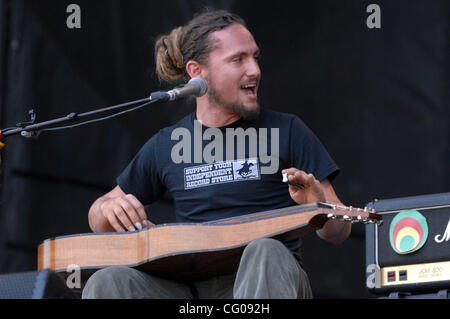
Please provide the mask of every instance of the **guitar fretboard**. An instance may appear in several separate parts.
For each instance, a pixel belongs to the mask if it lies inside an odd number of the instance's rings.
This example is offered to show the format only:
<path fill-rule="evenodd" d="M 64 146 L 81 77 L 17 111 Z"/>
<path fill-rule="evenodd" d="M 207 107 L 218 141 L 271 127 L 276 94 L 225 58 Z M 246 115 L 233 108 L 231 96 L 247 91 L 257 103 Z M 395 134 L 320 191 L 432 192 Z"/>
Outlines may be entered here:
<path fill-rule="evenodd" d="M 366 207 L 363 209 L 350 206 L 344 206 L 319 202 L 317 203 L 294 206 L 278 209 L 238 216 L 202 223 L 205 225 L 226 225 L 237 224 L 278 217 L 314 211 L 319 209 L 332 210 L 332 212 L 328 212 L 327 217 L 330 219 L 334 219 L 353 223 L 360 222 L 366 224 L 376 224 L 380 225 L 382 221 L 380 216 L 376 214 L 375 210 L 370 210 Z"/>

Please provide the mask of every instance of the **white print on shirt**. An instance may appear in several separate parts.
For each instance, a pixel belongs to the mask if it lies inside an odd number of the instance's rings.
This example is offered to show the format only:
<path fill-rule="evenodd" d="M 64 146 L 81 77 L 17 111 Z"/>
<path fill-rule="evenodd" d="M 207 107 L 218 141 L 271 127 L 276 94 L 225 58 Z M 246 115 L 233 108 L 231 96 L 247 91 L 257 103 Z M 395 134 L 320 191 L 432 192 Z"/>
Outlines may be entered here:
<path fill-rule="evenodd" d="M 258 158 L 250 158 L 248 159 L 220 162 L 191 167 L 184 168 L 184 190 L 226 183 L 260 179 L 260 172 Z"/>
<path fill-rule="evenodd" d="M 226 136 L 226 146 L 223 145 L 223 135 L 221 130 L 217 128 L 207 128 L 202 135 L 202 124 L 195 119 L 193 139 L 191 137 L 191 132 L 186 128 L 179 127 L 173 130 L 170 139 L 180 141 L 172 147 L 171 154 L 172 162 L 176 164 L 183 163 L 212 163 L 224 161 L 231 161 L 237 158 L 243 158 L 245 157 L 254 158 L 258 157 L 261 164 L 270 164 L 261 166 L 261 174 L 273 174 L 277 172 L 279 168 L 279 128 L 270 128 L 270 144 L 268 142 L 268 128 L 258 128 L 258 131 L 252 127 L 246 129 L 240 128 L 226 128 L 225 132 Z M 203 141 L 212 141 L 207 144 L 203 149 Z M 248 156 L 244 154 L 247 146 L 249 150 Z M 268 152 L 268 145 L 270 146 L 270 156 Z M 237 151 L 235 155 L 235 147 Z"/>

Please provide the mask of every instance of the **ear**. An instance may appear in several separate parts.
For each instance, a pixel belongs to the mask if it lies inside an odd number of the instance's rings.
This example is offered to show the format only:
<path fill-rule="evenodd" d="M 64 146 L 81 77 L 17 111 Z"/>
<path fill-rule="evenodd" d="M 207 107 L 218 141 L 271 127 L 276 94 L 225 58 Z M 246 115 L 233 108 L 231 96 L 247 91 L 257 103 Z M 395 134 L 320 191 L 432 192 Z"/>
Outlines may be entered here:
<path fill-rule="evenodd" d="M 192 78 L 201 76 L 202 72 L 202 67 L 198 62 L 191 60 L 187 62 L 186 66 L 186 70 L 190 77 Z"/>

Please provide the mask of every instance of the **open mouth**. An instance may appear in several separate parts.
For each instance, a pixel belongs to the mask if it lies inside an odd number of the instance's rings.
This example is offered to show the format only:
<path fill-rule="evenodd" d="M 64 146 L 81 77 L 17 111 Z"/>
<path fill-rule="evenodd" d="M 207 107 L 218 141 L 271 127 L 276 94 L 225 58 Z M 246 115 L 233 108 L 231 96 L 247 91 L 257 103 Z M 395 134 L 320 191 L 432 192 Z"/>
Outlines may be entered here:
<path fill-rule="evenodd" d="M 241 90 L 243 90 L 247 96 L 256 97 L 256 91 L 257 87 L 256 83 L 248 83 L 250 84 L 241 85 Z"/>

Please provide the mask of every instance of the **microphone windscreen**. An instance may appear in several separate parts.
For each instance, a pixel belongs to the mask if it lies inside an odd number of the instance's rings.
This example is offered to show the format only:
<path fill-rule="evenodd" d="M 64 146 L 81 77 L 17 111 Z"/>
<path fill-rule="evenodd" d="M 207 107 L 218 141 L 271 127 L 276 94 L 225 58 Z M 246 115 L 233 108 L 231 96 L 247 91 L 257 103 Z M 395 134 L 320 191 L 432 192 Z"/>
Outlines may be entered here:
<path fill-rule="evenodd" d="M 202 96 L 206 93 L 208 89 L 208 86 L 207 81 L 200 77 L 194 77 L 189 81 L 187 85 L 191 85 L 197 87 L 199 87 L 199 92 L 197 96 L 198 97 Z"/>

